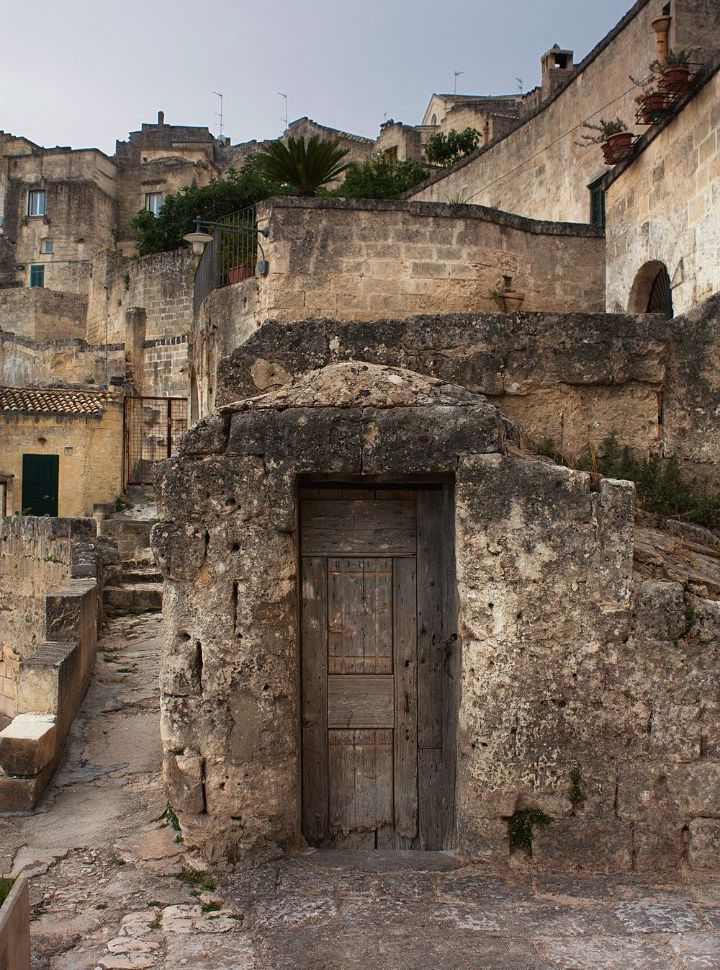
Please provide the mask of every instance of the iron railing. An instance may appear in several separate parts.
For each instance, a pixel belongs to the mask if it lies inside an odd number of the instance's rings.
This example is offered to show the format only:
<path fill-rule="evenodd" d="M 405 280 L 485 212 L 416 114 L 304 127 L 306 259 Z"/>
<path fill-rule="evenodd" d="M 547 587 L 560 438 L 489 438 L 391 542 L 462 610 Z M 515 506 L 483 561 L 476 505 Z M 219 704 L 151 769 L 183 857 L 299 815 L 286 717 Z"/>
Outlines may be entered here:
<path fill-rule="evenodd" d="M 171 457 L 175 452 L 180 438 L 188 427 L 188 401 L 184 398 L 170 398 L 138 396 L 124 398 L 125 484 L 152 484 L 155 466 L 157 462 Z"/>
<path fill-rule="evenodd" d="M 255 206 L 251 206 L 225 216 L 217 221 L 223 225 L 212 229 L 213 240 L 206 247 L 198 265 L 195 277 L 193 304 L 196 312 L 209 293 L 215 289 L 253 277 L 255 273 L 258 248 L 256 214 Z"/>

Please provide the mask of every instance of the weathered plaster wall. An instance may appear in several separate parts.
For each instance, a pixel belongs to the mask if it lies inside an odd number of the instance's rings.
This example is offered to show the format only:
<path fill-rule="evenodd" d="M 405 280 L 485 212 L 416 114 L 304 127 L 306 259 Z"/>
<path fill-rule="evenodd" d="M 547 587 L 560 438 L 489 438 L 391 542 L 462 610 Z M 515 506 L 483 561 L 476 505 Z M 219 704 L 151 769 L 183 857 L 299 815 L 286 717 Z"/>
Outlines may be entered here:
<path fill-rule="evenodd" d="M 720 402 L 720 301 L 714 298 L 687 316 L 667 322 L 653 315 L 561 314 L 457 314 L 371 322 L 299 321 L 288 325 L 269 321 L 219 365 L 216 403 L 222 405 L 287 384 L 309 370 L 350 359 L 410 368 L 463 386 L 489 397 L 534 442 L 549 436 L 564 453 L 573 454 L 616 431 L 619 440 L 642 450 L 661 448 L 664 453 L 704 467 L 707 473 L 717 478 L 720 460 L 715 412 Z"/>
<path fill-rule="evenodd" d="M 107 402 L 105 413 L 99 418 L 80 415 L 0 413 L 0 440 L 3 444 L 0 460 L 2 473 L 14 475 L 10 514 L 21 511 L 22 497 L 22 454 L 54 454 L 59 456 L 59 482 L 58 515 L 64 517 L 92 515 L 93 504 L 113 502 L 123 491 L 123 404 L 120 400 Z"/>
<path fill-rule="evenodd" d="M 566 86 L 510 132 L 433 181 L 411 191 L 411 198 L 427 201 L 446 201 L 452 197 L 541 219 L 589 222 L 589 194 L 586 186 L 607 171 L 598 146 L 582 146 L 578 129 L 586 120 L 620 117 L 633 130 L 638 89 L 633 87 L 629 75 L 644 77 L 657 54 L 655 34 L 650 23 L 660 15 L 663 4 L 655 0 L 639 0 L 615 29 L 578 65 L 578 71 Z M 673 0 L 670 46 L 703 49 L 720 48 L 720 30 L 715 9 L 705 4 L 707 16 L 697 16 L 703 4 L 695 0 Z"/>
<path fill-rule="evenodd" d="M 87 298 L 78 294 L 65 292 L 57 292 L 47 288 L 9 288 L 0 290 L 0 331 L 8 332 L 36 340 L 57 340 L 67 338 L 84 338 L 86 326 Z"/>
<path fill-rule="evenodd" d="M 459 388 L 403 370 L 349 362 L 306 373 L 299 381 L 252 401 L 240 401 L 196 425 L 183 440 L 182 454 L 165 464 L 159 483 L 159 515 L 151 538 L 166 581 L 166 631 L 161 678 L 165 781 L 188 843 L 201 846 L 209 857 L 235 856 L 266 839 L 287 846 L 300 842 L 296 479 L 298 475 L 383 475 L 399 483 L 427 473 L 455 475 L 456 545 L 462 678 L 459 712 L 457 802 L 459 847 L 473 855 L 498 861 L 508 858 L 507 822 L 517 811 L 541 808 L 553 823 L 535 838 L 534 857 L 539 865 L 618 870 L 672 868 L 684 860 L 696 868 L 717 868 L 711 845 L 720 833 L 719 762 L 714 743 L 718 678 L 704 655 L 720 623 L 717 603 L 687 592 L 680 583 L 633 582 L 633 486 L 605 480 L 594 488 L 589 476 L 521 455 L 507 444 L 512 431 L 483 399 Z M 580 772 L 581 796 L 571 798 L 574 772 Z"/>
<path fill-rule="evenodd" d="M 125 344 L 111 344 L 107 346 L 90 345 L 79 339 L 37 341 L 0 332 L 0 385 L 20 387 L 55 385 L 62 382 L 74 384 L 103 385 L 113 377 L 125 378 L 126 370 Z"/>
<path fill-rule="evenodd" d="M 621 166 L 606 192 L 607 283 L 607 309 L 612 312 L 644 310 L 660 263 L 664 264 L 670 276 L 675 314 L 683 314 L 699 302 L 720 291 L 720 268 L 717 257 L 720 240 L 720 208 L 717 203 L 720 187 L 720 67 L 718 63 L 718 69 L 699 92 L 632 160 Z"/>

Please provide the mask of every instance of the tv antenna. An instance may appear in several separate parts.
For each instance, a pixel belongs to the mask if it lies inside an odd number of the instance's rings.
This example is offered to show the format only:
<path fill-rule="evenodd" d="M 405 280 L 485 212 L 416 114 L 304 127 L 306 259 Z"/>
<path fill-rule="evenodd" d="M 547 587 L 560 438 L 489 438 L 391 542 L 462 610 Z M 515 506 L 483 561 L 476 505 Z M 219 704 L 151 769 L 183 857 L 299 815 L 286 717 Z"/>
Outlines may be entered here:
<path fill-rule="evenodd" d="M 287 132 L 288 128 L 288 97 L 286 93 L 278 92 L 279 96 L 284 99 L 284 116 L 282 119 L 284 123 L 284 131 Z"/>
<path fill-rule="evenodd" d="M 219 138 L 222 139 L 223 137 L 223 95 L 221 92 L 213 91 L 212 93 L 219 98 L 219 111 L 215 113 L 216 116 L 219 120 Z"/>
<path fill-rule="evenodd" d="M 515 79 L 519 93 L 522 94 L 523 92 L 523 79 L 519 77 L 516 77 Z"/>
<path fill-rule="evenodd" d="M 457 78 L 465 73 L 462 71 L 455 70 L 454 73 L 454 94 L 457 94 Z"/>

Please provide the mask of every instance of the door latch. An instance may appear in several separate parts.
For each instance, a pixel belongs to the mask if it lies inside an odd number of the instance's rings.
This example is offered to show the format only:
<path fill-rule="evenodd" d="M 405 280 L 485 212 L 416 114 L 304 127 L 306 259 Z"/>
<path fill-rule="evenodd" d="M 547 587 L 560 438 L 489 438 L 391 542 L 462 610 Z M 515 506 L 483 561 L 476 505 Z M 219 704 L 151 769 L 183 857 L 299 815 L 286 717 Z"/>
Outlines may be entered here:
<path fill-rule="evenodd" d="M 445 638 L 440 638 L 434 633 L 432 637 L 432 644 L 439 649 L 447 651 L 451 644 L 458 640 L 458 636 L 456 632 Z"/>

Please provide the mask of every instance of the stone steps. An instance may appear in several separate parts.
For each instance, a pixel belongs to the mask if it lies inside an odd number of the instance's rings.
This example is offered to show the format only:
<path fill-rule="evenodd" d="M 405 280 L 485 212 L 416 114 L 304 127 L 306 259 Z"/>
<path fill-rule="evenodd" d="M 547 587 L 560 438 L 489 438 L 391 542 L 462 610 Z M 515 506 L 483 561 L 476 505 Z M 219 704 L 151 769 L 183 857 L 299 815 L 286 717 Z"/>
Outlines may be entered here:
<path fill-rule="evenodd" d="M 103 598 L 106 609 L 114 614 L 149 612 L 156 612 L 162 610 L 162 595 L 163 587 L 161 582 L 144 582 L 140 581 L 116 586 L 106 586 L 103 593 Z"/>

